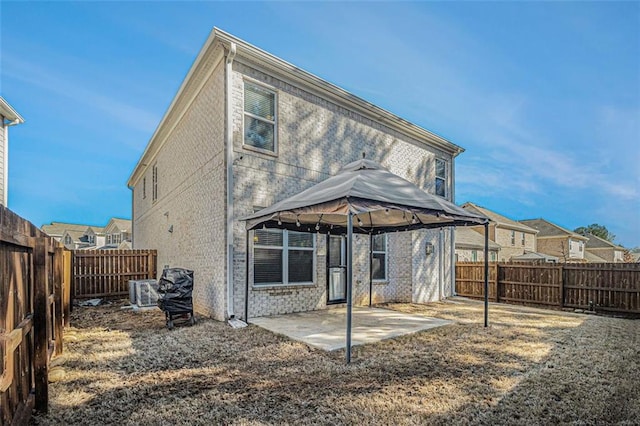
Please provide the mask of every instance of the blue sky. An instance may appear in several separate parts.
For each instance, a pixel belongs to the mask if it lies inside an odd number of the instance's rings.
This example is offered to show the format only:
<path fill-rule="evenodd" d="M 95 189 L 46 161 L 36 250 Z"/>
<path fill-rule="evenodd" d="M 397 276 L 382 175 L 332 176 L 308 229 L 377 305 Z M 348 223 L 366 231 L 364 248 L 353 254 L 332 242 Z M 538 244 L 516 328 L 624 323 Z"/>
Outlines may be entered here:
<path fill-rule="evenodd" d="M 130 217 L 130 193 L 125 182 L 213 26 L 218 27 L 311 72 L 466 148 L 456 162 L 456 202 L 472 201 L 515 219 L 543 217 L 569 229 L 597 222 L 608 227 L 626 247 L 640 246 L 640 2 L 483 2 L 321 3 L 133 2 L 5 2 L 0 3 L 0 94 L 25 117 L 27 123 L 11 128 L 9 207 L 38 225 L 56 220 L 104 225 L 111 216 Z"/>

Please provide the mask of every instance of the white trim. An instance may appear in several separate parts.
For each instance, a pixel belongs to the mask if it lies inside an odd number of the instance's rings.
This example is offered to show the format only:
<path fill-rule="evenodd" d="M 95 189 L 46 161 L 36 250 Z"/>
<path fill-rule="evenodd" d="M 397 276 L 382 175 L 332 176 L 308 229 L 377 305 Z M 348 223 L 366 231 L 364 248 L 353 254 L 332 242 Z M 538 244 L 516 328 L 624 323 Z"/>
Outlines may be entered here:
<path fill-rule="evenodd" d="M 9 126 L 5 124 L 3 118 L 2 127 L 4 131 L 3 150 L 3 197 L 2 204 L 6 207 L 8 207 L 8 196 L 9 188 L 8 181 L 9 177 L 8 173 L 9 163 Z"/>
<path fill-rule="evenodd" d="M 214 27 L 191 67 L 139 160 L 128 180 L 128 185 L 131 189 L 139 181 L 140 168 L 145 168 L 153 159 L 197 95 L 224 55 L 222 51 L 213 63 L 210 70 L 203 70 L 207 75 L 186 101 L 183 110 L 179 112 L 176 120 L 171 116 L 187 88 L 198 73 L 207 54 L 217 43 L 228 49 L 232 44 L 237 46 L 239 56 L 235 61 L 245 63 L 240 57 L 244 57 L 262 67 L 270 74 L 283 75 L 296 86 L 348 109 L 435 148 L 451 154 L 454 157 L 465 151 L 463 148 L 433 133 L 340 88 L 269 53 Z M 173 121 L 169 130 L 162 140 L 157 142 L 161 132 L 170 119 Z"/>
<path fill-rule="evenodd" d="M 384 233 L 385 234 L 380 234 L 372 235 L 371 244 L 371 250 L 372 254 L 370 267 L 373 268 L 373 254 L 384 254 L 385 258 L 384 267 L 385 265 L 385 274 L 384 278 L 373 278 L 373 272 L 372 275 L 372 282 L 376 283 L 383 282 L 389 282 L 389 275 L 388 271 L 389 267 L 389 243 L 388 234 Z M 382 251 L 378 250 L 374 250 L 373 244 L 373 240 L 376 236 L 380 236 L 384 236 L 384 250 Z"/>
<path fill-rule="evenodd" d="M 254 79 L 247 78 L 243 78 L 242 117 L 242 148 L 252 150 L 274 156 L 278 156 L 279 149 L 278 132 L 278 119 L 279 115 L 278 100 L 279 96 L 277 90 Z M 269 120 L 246 111 L 245 110 L 244 102 L 247 83 L 248 84 L 273 94 L 274 120 Z M 274 147 L 273 151 L 268 149 L 262 148 L 245 143 L 245 116 L 247 115 L 253 118 L 273 125 L 274 139 L 273 143 Z"/>
<path fill-rule="evenodd" d="M 315 285 L 317 280 L 317 265 L 316 261 L 317 253 L 317 234 L 311 233 L 304 233 L 312 236 L 312 247 L 290 247 L 288 240 L 289 232 L 298 232 L 286 230 L 280 230 L 282 233 L 282 245 L 278 246 L 255 244 L 253 238 L 251 238 L 251 262 L 253 274 L 250 281 L 253 288 L 275 287 L 288 286 L 304 286 Z M 259 283 L 255 283 L 254 279 L 255 273 L 255 248 L 261 249 L 276 250 L 282 250 L 282 282 Z M 312 281 L 294 282 L 289 282 L 289 274 L 288 270 L 289 264 L 289 251 L 307 251 L 312 253 Z M 252 235 L 255 235 L 255 231 L 251 231 Z"/>
<path fill-rule="evenodd" d="M 233 123 L 232 116 L 233 100 L 232 96 L 233 62 L 236 55 L 236 47 L 235 43 L 231 43 L 225 61 L 225 131 L 226 171 L 226 245 L 226 253 L 227 309 L 227 316 L 229 320 L 235 317 L 234 310 L 234 292 L 233 269 L 234 237 L 234 204 L 233 193 L 234 189 L 233 172 Z"/>
<path fill-rule="evenodd" d="M 213 64 L 195 90 L 190 98 L 185 101 L 185 105 L 183 109 L 173 121 L 163 137 L 158 143 L 157 141 L 162 130 L 177 106 L 178 101 L 182 98 L 183 93 L 191 82 L 191 78 L 196 74 L 196 69 L 208 50 L 209 39 L 196 59 L 169 106 L 137 163 L 128 180 L 127 186 L 132 189 L 137 183 L 148 167 L 156 158 L 157 154 L 162 148 L 184 116 L 189 108 L 224 57 L 224 51 L 220 51 L 214 60 Z M 212 39 L 213 33 L 208 37 Z"/>

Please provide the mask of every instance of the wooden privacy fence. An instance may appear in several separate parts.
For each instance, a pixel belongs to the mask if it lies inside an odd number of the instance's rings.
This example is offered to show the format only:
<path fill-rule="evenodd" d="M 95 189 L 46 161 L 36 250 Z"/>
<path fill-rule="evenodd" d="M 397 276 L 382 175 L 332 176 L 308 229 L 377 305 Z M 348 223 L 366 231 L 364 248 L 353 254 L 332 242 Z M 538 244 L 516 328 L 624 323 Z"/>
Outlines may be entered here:
<path fill-rule="evenodd" d="M 68 282 L 64 283 L 64 250 L 61 245 L 40 231 L 32 224 L 0 205 L 0 421 L 0 425 L 17 424 L 26 424 L 34 406 L 38 411 L 46 412 L 48 408 L 48 376 L 49 360 L 53 355 L 62 353 L 63 318 L 65 310 L 64 304 L 68 297 Z"/>
<path fill-rule="evenodd" d="M 640 264 L 636 263 L 566 264 L 514 264 L 490 263 L 489 268 L 489 300 L 496 302 L 539 305 L 547 307 L 588 309 L 623 313 L 640 314 Z M 480 262 L 460 263 L 456 264 L 456 293 L 461 296 L 476 298 L 484 298 L 484 264 Z"/>
<path fill-rule="evenodd" d="M 120 297 L 128 295 L 128 280 L 156 279 L 156 270 L 157 254 L 156 250 L 74 250 L 72 261 L 72 292 L 74 298 Z"/>

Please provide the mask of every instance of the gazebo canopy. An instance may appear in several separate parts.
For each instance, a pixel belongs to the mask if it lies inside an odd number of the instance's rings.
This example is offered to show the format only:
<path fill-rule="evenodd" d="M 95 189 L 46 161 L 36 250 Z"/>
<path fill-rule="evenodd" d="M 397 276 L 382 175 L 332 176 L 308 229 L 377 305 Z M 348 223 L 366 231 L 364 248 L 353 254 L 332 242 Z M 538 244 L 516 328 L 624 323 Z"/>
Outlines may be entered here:
<path fill-rule="evenodd" d="M 320 232 L 347 236 L 346 265 L 347 318 L 346 347 L 346 363 L 351 361 L 352 282 L 352 249 L 353 233 L 370 234 L 464 225 L 485 225 L 485 326 L 487 326 L 488 301 L 487 294 L 488 263 L 487 259 L 488 233 L 486 229 L 489 219 L 481 215 L 467 211 L 440 197 L 427 193 L 412 183 L 390 172 L 375 162 L 363 159 L 345 165 L 336 175 L 293 196 L 242 219 L 246 221 L 247 231 L 261 227 L 286 229 L 304 232 Z M 248 315 L 248 295 L 245 300 L 245 319 Z M 248 294 L 248 279 L 245 290 Z"/>
<path fill-rule="evenodd" d="M 462 225 L 479 225 L 489 222 L 486 217 L 467 211 L 440 197 L 427 193 L 412 183 L 392 173 L 373 161 L 362 159 L 346 165 L 335 175 L 291 197 L 276 203 L 245 218 L 248 230 L 261 227 L 289 229 L 296 231 L 317 232 L 329 232 L 333 234 L 345 234 L 347 230 L 347 218 L 349 212 L 353 215 L 353 233 L 374 234 L 428 228 L 435 228 Z"/>

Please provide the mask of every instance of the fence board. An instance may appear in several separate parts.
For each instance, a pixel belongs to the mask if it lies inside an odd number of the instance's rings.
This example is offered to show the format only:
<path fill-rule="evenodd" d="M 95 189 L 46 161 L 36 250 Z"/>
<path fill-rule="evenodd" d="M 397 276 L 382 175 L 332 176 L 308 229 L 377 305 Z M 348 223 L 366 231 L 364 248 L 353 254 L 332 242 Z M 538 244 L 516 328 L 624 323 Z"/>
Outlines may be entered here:
<path fill-rule="evenodd" d="M 156 260 L 157 254 L 156 250 L 77 250 L 73 252 L 72 268 L 73 298 L 121 297 L 128 295 L 128 280 L 139 280 L 156 278 Z"/>
<path fill-rule="evenodd" d="M 501 264 L 492 265 L 490 276 L 490 300 L 554 307 L 565 307 L 635 314 L 640 314 L 640 263 L 568 264 Z M 484 278 L 482 262 L 458 262 L 456 266 L 456 293 L 463 296 L 481 299 L 484 295 L 483 286 Z"/>
<path fill-rule="evenodd" d="M 0 425 L 27 424 L 36 399 L 41 398 L 37 408 L 46 412 L 47 402 L 44 398 L 48 393 L 48 381 L 46 375 L 52 349 L 62 350 L 62 344 L 52 345 L 55 340 L 61 342 L 64 304 L 61 292 L 61 270 L 54 253 L 62 253 L 61 245 L 43 233 L 32 224 L 4 207 L 0 206 L 0 290 Z"/>

